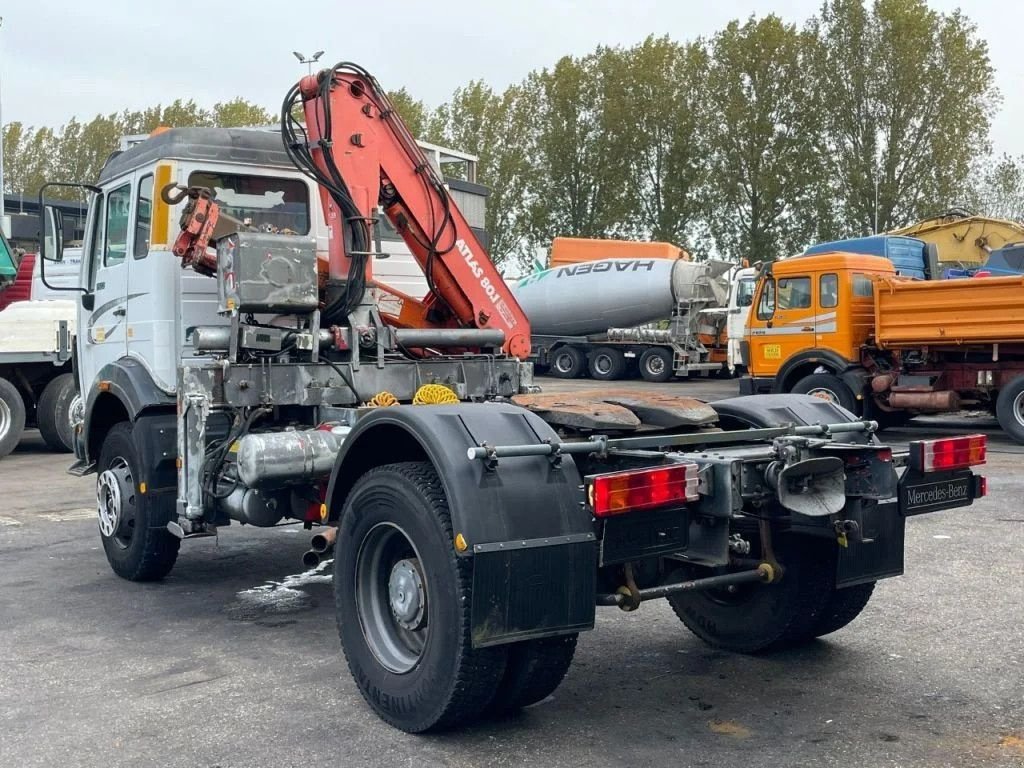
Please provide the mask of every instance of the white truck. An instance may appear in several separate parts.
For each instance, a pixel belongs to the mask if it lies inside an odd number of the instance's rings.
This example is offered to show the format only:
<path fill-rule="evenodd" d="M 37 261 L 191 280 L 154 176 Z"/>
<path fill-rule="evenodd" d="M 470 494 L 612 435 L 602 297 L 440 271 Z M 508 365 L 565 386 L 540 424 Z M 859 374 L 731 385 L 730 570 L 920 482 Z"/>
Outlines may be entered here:
<path fill-rule="evenodd" d="M 46 270 L 35 254 L 24 255 L 20 264 L 15 264 L 13 250 L 0 233 L 0 275 L 6 275 L 6 280 L 0 279 L 0 352 L 0 459 L 12 452 L 20 441 L 26 427 L 37 426 L 48 447 L 56 451 L 70 452 L 73 446 L 72 418 L 79 403 L 72 367 L 72 350 L 75 322 L 76 304 L 61 288 L 77 284 L 82 249 L 67 248 L 62 263 L 52 262 Z"/>

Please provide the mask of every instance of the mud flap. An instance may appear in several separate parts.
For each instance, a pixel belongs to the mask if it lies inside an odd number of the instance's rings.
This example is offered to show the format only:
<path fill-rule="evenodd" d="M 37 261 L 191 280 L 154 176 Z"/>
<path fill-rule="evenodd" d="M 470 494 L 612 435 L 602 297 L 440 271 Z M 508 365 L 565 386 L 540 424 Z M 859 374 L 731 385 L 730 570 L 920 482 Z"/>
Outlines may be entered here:
<path fill-rule="evenodd" d="M 593 534 L 578 534 L 557 538 L 484 544 L 473 547 L 472 642 L 475 648 L 543 637 L 566 634 L 592 629 L 594 625 L 597 562 L 597 545 Z"/>
<path fill-rule="evenodd" d="M 846 510 L 842 516 L 856 521 L 860 529 L 860 540 L 850 541 L 847 547 L 840 547 L 837 565 L 836 586 L 840 588 L 902 575 L 904 571 L 905 527 L 906 519 L 900 512 L 896 501 L 861 505 L 859 510 Z"/>

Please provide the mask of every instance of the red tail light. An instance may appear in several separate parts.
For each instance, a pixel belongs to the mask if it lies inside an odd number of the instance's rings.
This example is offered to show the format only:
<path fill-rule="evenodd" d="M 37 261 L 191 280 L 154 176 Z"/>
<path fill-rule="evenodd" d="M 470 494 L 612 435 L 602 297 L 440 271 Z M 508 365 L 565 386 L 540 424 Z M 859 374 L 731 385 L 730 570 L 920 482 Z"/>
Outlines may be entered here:
<path fill-rule="evenodd" d="M 699 499 L 698 486 L 698 465 L 690 463 L 684 463 L 639 470 L 634 470 L 598 475 L 589 479 L 588 492 L 588 501 L 594 516 L 605 517 L 675 504 L 681 504 Z"/>
<path fill-rule="evenodd" d="M 986 435 L 971 435 L 967 436 L 927 441 L 918 441 L 910 443 L 910 463 L 912 468 L 925 472 L 963 469 L 986 463 L 987 439 Z"/>

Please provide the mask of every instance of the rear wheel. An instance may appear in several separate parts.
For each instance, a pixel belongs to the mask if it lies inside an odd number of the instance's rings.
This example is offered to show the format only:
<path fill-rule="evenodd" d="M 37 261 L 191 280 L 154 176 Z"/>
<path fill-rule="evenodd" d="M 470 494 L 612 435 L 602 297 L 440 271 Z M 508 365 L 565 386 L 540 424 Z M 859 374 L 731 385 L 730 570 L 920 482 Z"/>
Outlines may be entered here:
<path fill-rule="evenodd" d="M 44 440 L 51 449 L 56 451 L 69 452 L 73 450 L 73 435 L 72 408 L 77 395 L 74 377 L 70 372 L 58 376 L 48 383 L 40 396 L 37 407 L 37 425 Z"/>
<path fill-rule="evenodd" d="M 832 633 L 844 627 L 857 618 L 867 605 L 875 588 L 875 581 L 840 589 L 833 590 L 826 604 L 814 624 L 812 630 L 812 636 L 819 637 Z"/>
<path fill-rule="evenodd" d="M 0 458 L 12 452 L 19 443 L 24 429 L 26 413 L 25 405 L 19 390 L 6 379 L 0 378 Z"/>
<path fill-rule="evenodd" d="M 490 707 L 490 714 L 505 714 L 541 701 L 551 695 L 562 682 L 572 662 L 577 643 L 578 634 L 571 634 L 566 636 L 525 641 L 508 646 L 508 660 L 506 670 Z"/>
<path fill-rule="evenodd" d="M 407 732 L 420 732 L 464 724 L 482 714 L 493 699 L 506 669 L 507 650 L 504 646 L 473 649 L 471 637 L 471 562 L 455 553 L 450 513 L 444 491 L 434 468 L 427 462 L 403 462 L 372 469 L 356 481 L 341 512 L 334 567 L 334 590 L 340 640 L 350 671 L 367 703 L 384 721 Z"/>
<path fill-rule="evenodd" d="M 116 574 L 131 581 L 149 581 L 161 579 L 170 572 L 178 555 L 180 540 L 166 529 L 166 515 L 160 506 L 162 500 L 140 492 L 139 483 L 141 462 L 132 435 L 132 425 L 124 421 L 111 428 L 103 442 L 97 469 L 97 507 L 102 544 L 109 563 Z"/>
<path fill-rule="evenodd" d="M 566 379 L 578 378 L 583 375 L 586 367 L 585 357 L 581 351 L 573 347 L 564 346 L 558 348 L 551 357 L 550 376 Z"/>
<path fill-rule="evenodd" d="M 1013 380 L 999 392 L 996 405 L 996 416 L 1001 428 L 1017 443 L 1024 443 L 1024 375 Z"/>
<path fill-rule="evenodd" d="M 605 381 L 621 379 L 627 366 L 624 354 L 620 350 L 610 347 L 600 347 L 591 354 L 588 362 L 590 375 L 593 379 Z"/>
<path fill-rule="evenodd" d="M 753 583 L 718 589 L 677 593 L 667 599 L 678 617 L 692 632 L 710 645 L 736 652 L 749 653 L 786 648 L 809 641 L 831 595 L 835 564 L 834 542 L 825 542 L 792 535 L 776 535 L 776 553 L 784 571 L 780 580 L 770 584 Z M 680 576 L 695 578 L 708 575 L 706 571 L 684 569 Z"/>
<path fill-rule="evenodd" d="M 673 376 L 673 355 L 667 348 L 653 347 L 644 351 L 640 358 L 639 367 L 641 376 L 644 380 L 654 382 L 666 382 Z"/>
<path fill-rule="evenodd" d="M 805 394 L 827 400 L 844 408 L 852 413 L 857 413 L 857 402 L 853 392 L 839 377 L 832 374 L 812 374 L 797 381 L 790 391 L 795 394 Z"/>

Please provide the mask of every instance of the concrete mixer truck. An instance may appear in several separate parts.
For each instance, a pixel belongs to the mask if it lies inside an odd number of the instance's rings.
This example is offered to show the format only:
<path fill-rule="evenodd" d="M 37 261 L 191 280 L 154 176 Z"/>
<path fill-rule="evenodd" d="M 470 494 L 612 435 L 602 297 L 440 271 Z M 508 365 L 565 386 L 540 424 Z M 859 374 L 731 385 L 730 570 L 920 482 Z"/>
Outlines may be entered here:
<path fill-rule="evenodd" d="M 576 378 L 586 375 L 602 381 L 629 377 L 635 369 L 644 380 L 662 382 L 674 377 L 734 371 L 742 362 L 737 356 L 740 346 L 728 344 L 729 320 L 746 312 L 753 294 L 754 276 L 750 269 L 748 291 L 739 290 L 737 264 L 719 261 L 696 262 L 671 258 L 610 258 L 559 266 L 521 278 L 512 290 L 531 322 L 532 359 L 538 368 L 560 378 Z"/>

